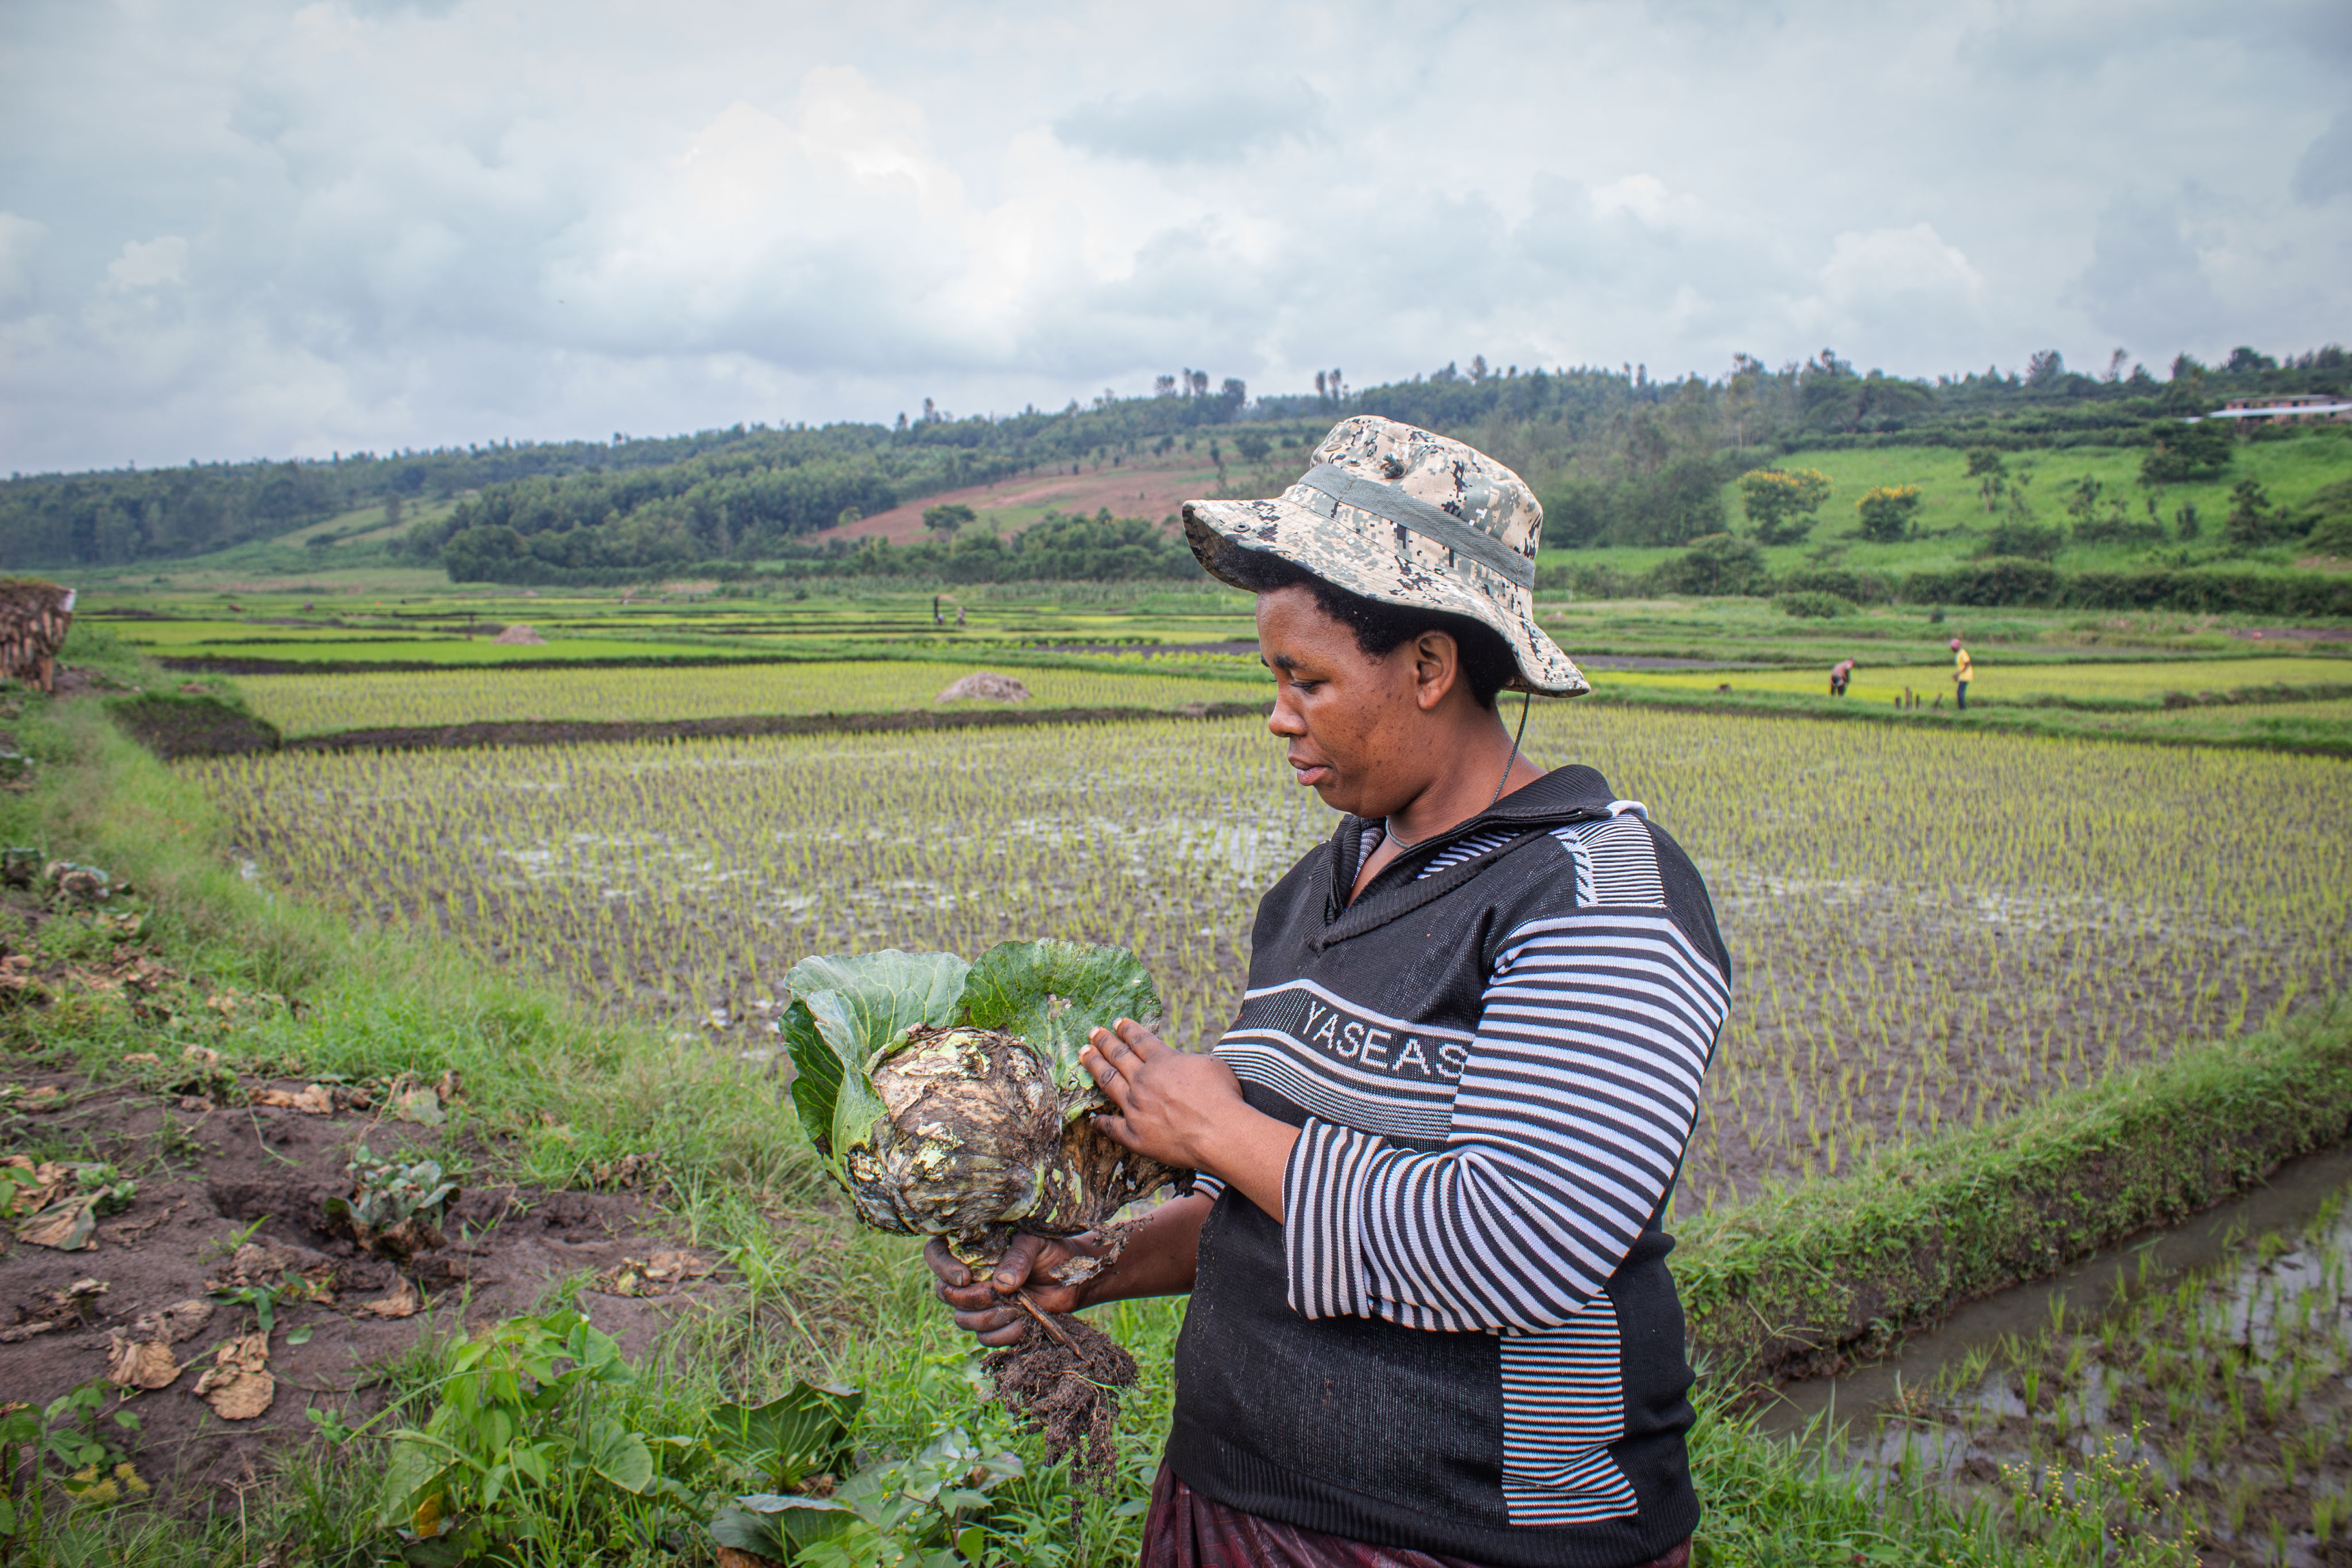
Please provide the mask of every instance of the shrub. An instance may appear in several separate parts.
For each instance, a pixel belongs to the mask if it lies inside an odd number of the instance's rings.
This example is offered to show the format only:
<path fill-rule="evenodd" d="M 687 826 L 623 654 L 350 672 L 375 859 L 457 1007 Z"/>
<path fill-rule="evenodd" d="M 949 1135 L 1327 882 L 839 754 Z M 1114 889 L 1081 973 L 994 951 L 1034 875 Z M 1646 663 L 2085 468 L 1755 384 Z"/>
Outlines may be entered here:
<path fill-rule="evenodd" d="M 1603 563 L 1579 565 L 1548 565 L 1538 569 L 1536 587 L 1538 591 L 1567 591 L 1579 598 L 1636 598 L 1644 591 L 1642 579 Z"/>
<path fill-rule="evenodd" d="M 2062 580 L 2055 602 L 2067 607 L 2110 609 L 2161 609 L 2207 612 L 2233 612 L 2297 618 L 2339 618 L 2352 614 L 2352 580 L 2318 574 L 2157 569 L 2133 571 L 2084 572 Z"/>
<path fill-rule="evenodd" d="M 2038 604 L 2049 601 L 2059 587 L 2060 574 L 2047 562 L 2021 558 L 1998 557 L 1948 570 L 1912 572 L 1903 580 L 1902 598 L 1916 603 L 1953 603 L 1976 606 Z"/>
<path fill-rule="evenodd" d="M 2027 520 L 2002 521 L 1989 531 L 1976 551 L 1979 556 L 2021 558 L 2048 560 L 2054 558 L 2065 545 L 2067 535 L 2062 527 L 2039 525 Z"/>
<path fill-rule="evenodd" d="M 1875 542 L 1897 542 L 1909 536 L 1922 496 L 1916 486 L 1875 486 L 1857 500 L 1856 508 L 1864 536 Z"/>
<path fill-rule="evenodd" d="M 2315 527 L 2307 540 L 2310 549 L 2319 554 L 2336 557 L 2352 556 L 2352 511 L 2332 515 Z"/>
<path fill-rule="evenodd" d="M 1708 596 L 1747 594 L 1769 588 L 1770 580 L 1761 549 L 1753 541 L 1720 532 L 1699 538 L 1688 552 L 1661 564 L 1653 573 L 1652 581 L 1661 591 Z"/>
<path fill-rule="evenodd" d="M 1744 513 L 1755 527 L 1754 538 L 1767 545 L 1792 544 L 1801 541 L 1811 528 L 1817 510 L 1832 493 L 1831 482 L 1821 471 L 1810 469 L 1790 471 L 1758 469 L 1742 476 L 1738 481 Z"/>
<path fill-rule="evenodd" d="M 1723 476 L 1712 457 L 1692 455 L 1672 459 L 1653 475 L 1626 480 L 1616 486 L 1609 500 L 1607 537 L 1612 543 L 1629 545 L 1680 545 L 1722 532 L 1725 527 L 1721 490 Z"/>
<path fill-rule="evenodd" d="M 2232 489 L 2231 507 L 2224 525 L 2224 534 L 2230 544 L 2242 549 L 2258 548 L 2296 533 L 2295 520 L 2275 508 L 2263 486 L 2253 480 L 2242 480 Z"/>
<path fill-rule="evenodd" d="M 2105 515 L 2087 516 L 2075 525 L 2074 540 L 2081 544 L 2157 545 L 2166 541 L 2166 532 L 2161 524 L 2152 517 L 2146 520 L 2132 518 L 2118 503 L 2111 503 Z"/>
<path fill-rule="evenodd" d="M 1883 575 L 1838 568 L 1797 568 L 1778 580 L 1777 586 L 1781 594 L 1813 593 L 1828 594 L 1854 603 L 1886 602 L 1894 597 L 1894 584 Z"/>
<path fill-rule="evenodd" d="M 2155 427 L 2154 441 L 2142 460 L 2142 480 L 2153 486 L 2219 477 L 2227 468 L 2233 455 L 2231 435 L 2222 424 L 2208 419 L 2193 423 L 2164 422 Z"/>
<path fill-rule="evenodd" d="M 1781 594 L 1774 602 L 1783 613 L 1799 618 L 1837 618 L 1852 612 L 1856 608 L 1851 601 L 1833 594 L 1816 591 L 1800 591 Z"/>
<path fill-rule="evenodd" d="M 2318 491 L 2297 510 L 2297 521 L 2308 529 L 2308 545 L 2316 553 L 2336 556 L 2352 555 L 2352 479 L 2336 481 Z"/>

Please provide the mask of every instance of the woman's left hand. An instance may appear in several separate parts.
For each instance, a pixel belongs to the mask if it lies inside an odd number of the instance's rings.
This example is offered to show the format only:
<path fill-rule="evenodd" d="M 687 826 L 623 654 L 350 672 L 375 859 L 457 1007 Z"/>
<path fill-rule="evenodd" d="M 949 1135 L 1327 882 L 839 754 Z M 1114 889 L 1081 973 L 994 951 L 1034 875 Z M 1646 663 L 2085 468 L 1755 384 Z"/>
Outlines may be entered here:
<path fill-rule="evenodd" d="M 1202 1168 L 1212 1164 L 1220 1129 L 1231 1125 L 1234 1112 L 1252 1116 L 1231 1068 L 1214 1056 L 1181 1052 L 1168 1046 L 1139 1023 L 1121 1018 L 1112 1029 L 1094 1029 L 1080 1060 L 1118 1110 L 1097 1115 L 1096 1124 L 1124 1147 L 1172 1166 Z"/>

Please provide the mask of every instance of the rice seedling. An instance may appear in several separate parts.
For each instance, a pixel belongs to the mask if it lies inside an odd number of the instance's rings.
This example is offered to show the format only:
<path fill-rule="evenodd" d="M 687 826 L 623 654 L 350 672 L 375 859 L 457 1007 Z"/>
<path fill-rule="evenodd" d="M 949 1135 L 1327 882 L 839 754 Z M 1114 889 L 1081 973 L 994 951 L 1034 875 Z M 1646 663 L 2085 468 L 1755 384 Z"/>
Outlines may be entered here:
<path fill-rule="evenodd" d="M 2067 701 L 2097 703 L 2158 702 L 2168 694 L 2221 693 L 2273 685 L 2337 688 L 2352 685 L 2352 661 L 2325 656 L 2267 656 L 2222 659 L 2002 663 L 1998 651 L 1978 652 L 1969 703 Z M 1712 692 L 1724 685 L 1739 692 L 1825 693 L 1826 667 L 1717 671 L 1607 671 L 1596 675 L 1596 685 Z M 1864 649 L 1846 701 L 1889 702 L 1909 689 L 1926 703 L 1940 693 L 1948 701 L 1952 687 L 1949 662 L 1873 664 Z"/>
<path fill-rule="evenodd" d="M 1854 1448 L 1853 1458 L 1883 1486 L 1902 1491 L 1925 1474 L 1965 1503 L 1995 1473 L 2004 1476 L 2014 1524 L 2028 1541 L 2055 1542 L 2074 1530 L 2117 1543 L 2192 1545 L 2203 1563 L 2268 1564 L 2329 1559 L 2308 1554 L 2338 1533 L 2352 1464 L 2346 1442 L 2345 1382 L 2352 1355 L 2352 1191 L 2333 1196 L 2307 1226 L 2273 1234 L 2167 1289 L 2133 1281 L 2100 1321 L 2053 1323 L 2030 1342 L 2005 1341 L 1990 1361 L 1966 1356 L 1947 1364 L 1927 1397 L 1906 1400 Z M 2124 1361 L 2104 1348 L 2110 1338 L 2138 1352 Z"/>
<path fill-rule="evenodd" d="M 666 721 L 773 714 L 854 713 L 940 706 L 991 706 L 985 703 L 938 704 L 938 694 L 982 665 L 873 660 L 791 663 L 706 668 L 648 666 L 580 670 L 477 668 L 453 671 L 243 676 L 237 685 L 253 710 L 291 736 L 357 728 L 438 726 L 518 719 L 558 722 L 611 720 Z M 1025 707 L 1179 709 L 1187 705 L 1271 699 L 1263 671 L 1254 665 L 1231 679 L 1040 668 L 1010 669 L 1033 695 Z"/>
<path fill-rule="evenodd" d="M 1599 765 L 1621 794 L 1647 800 L 1706 872 L 1735 959 L 1738 1001 L 1711 1071 L 1680 1199 L 1687 1209 L 1817 1171 L 1890 1140 L 1998 1119 L 2059 1088 L 2267 1019 L 2341 986 L 2352 963 L 2352 800 L 2340 765 L 2322 759 L 1552 706 L 1529 727 L 1534 756 Z M 486 957 L 541 969 L 608 1005 L 648 1010 L 771 1052 L 786 967 L 807 953 L 889 947 L 971 953 L 1009 939 L 1055 936 L 1131 947 L 1161 982 L 1172 1040 L 1212 1041 L 1238 999 L 1255 899 L 1332 821 L 1289 778 L 1261 725 L 1235 720 L 451 752 L 293 753 L 183 764 L 226 811 L 260 873 L 365 918 L 443 931 Z"/>

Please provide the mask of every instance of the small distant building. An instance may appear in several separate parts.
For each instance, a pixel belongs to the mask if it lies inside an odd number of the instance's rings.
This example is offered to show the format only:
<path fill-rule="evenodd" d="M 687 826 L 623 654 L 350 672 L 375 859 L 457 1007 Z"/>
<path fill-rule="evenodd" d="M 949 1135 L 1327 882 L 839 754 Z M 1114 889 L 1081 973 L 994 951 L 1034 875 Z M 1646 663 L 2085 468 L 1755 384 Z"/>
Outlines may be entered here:
<path fill-rule="evenodd" d="M 2293 394 L 2231 399 L 2222 409 L 2205 417 L 2269 423 L 2296 423 L 2320 421 L 2352 423 L 2352 401 L 2323 394 Z"/>

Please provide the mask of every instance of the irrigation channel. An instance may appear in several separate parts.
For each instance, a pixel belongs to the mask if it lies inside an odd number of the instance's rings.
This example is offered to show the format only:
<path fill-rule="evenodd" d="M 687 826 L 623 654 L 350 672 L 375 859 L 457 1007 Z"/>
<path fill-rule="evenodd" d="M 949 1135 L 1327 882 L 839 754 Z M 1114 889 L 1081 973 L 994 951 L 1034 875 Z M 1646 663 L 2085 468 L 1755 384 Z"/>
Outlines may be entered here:
<path fill-rule="evenodd" d="M 1884 1362 L 1787 1387 L 1760 1418 L 1766 1429 L 1811 1444 L 1884 1488 L 1942 1487 L 1960 1503 L 2012 1514 L 2032 1528 L 2059 1517 L 2093 1537 L 2162 1537 L 2191 1545 L 2204 1563 L 2352 1564 L 2352 1145 L 2294 1161 L 2263 1186 L 2166 1231 L 2102 1253 L 2051 1279 L 1970 1304 Z"/>

